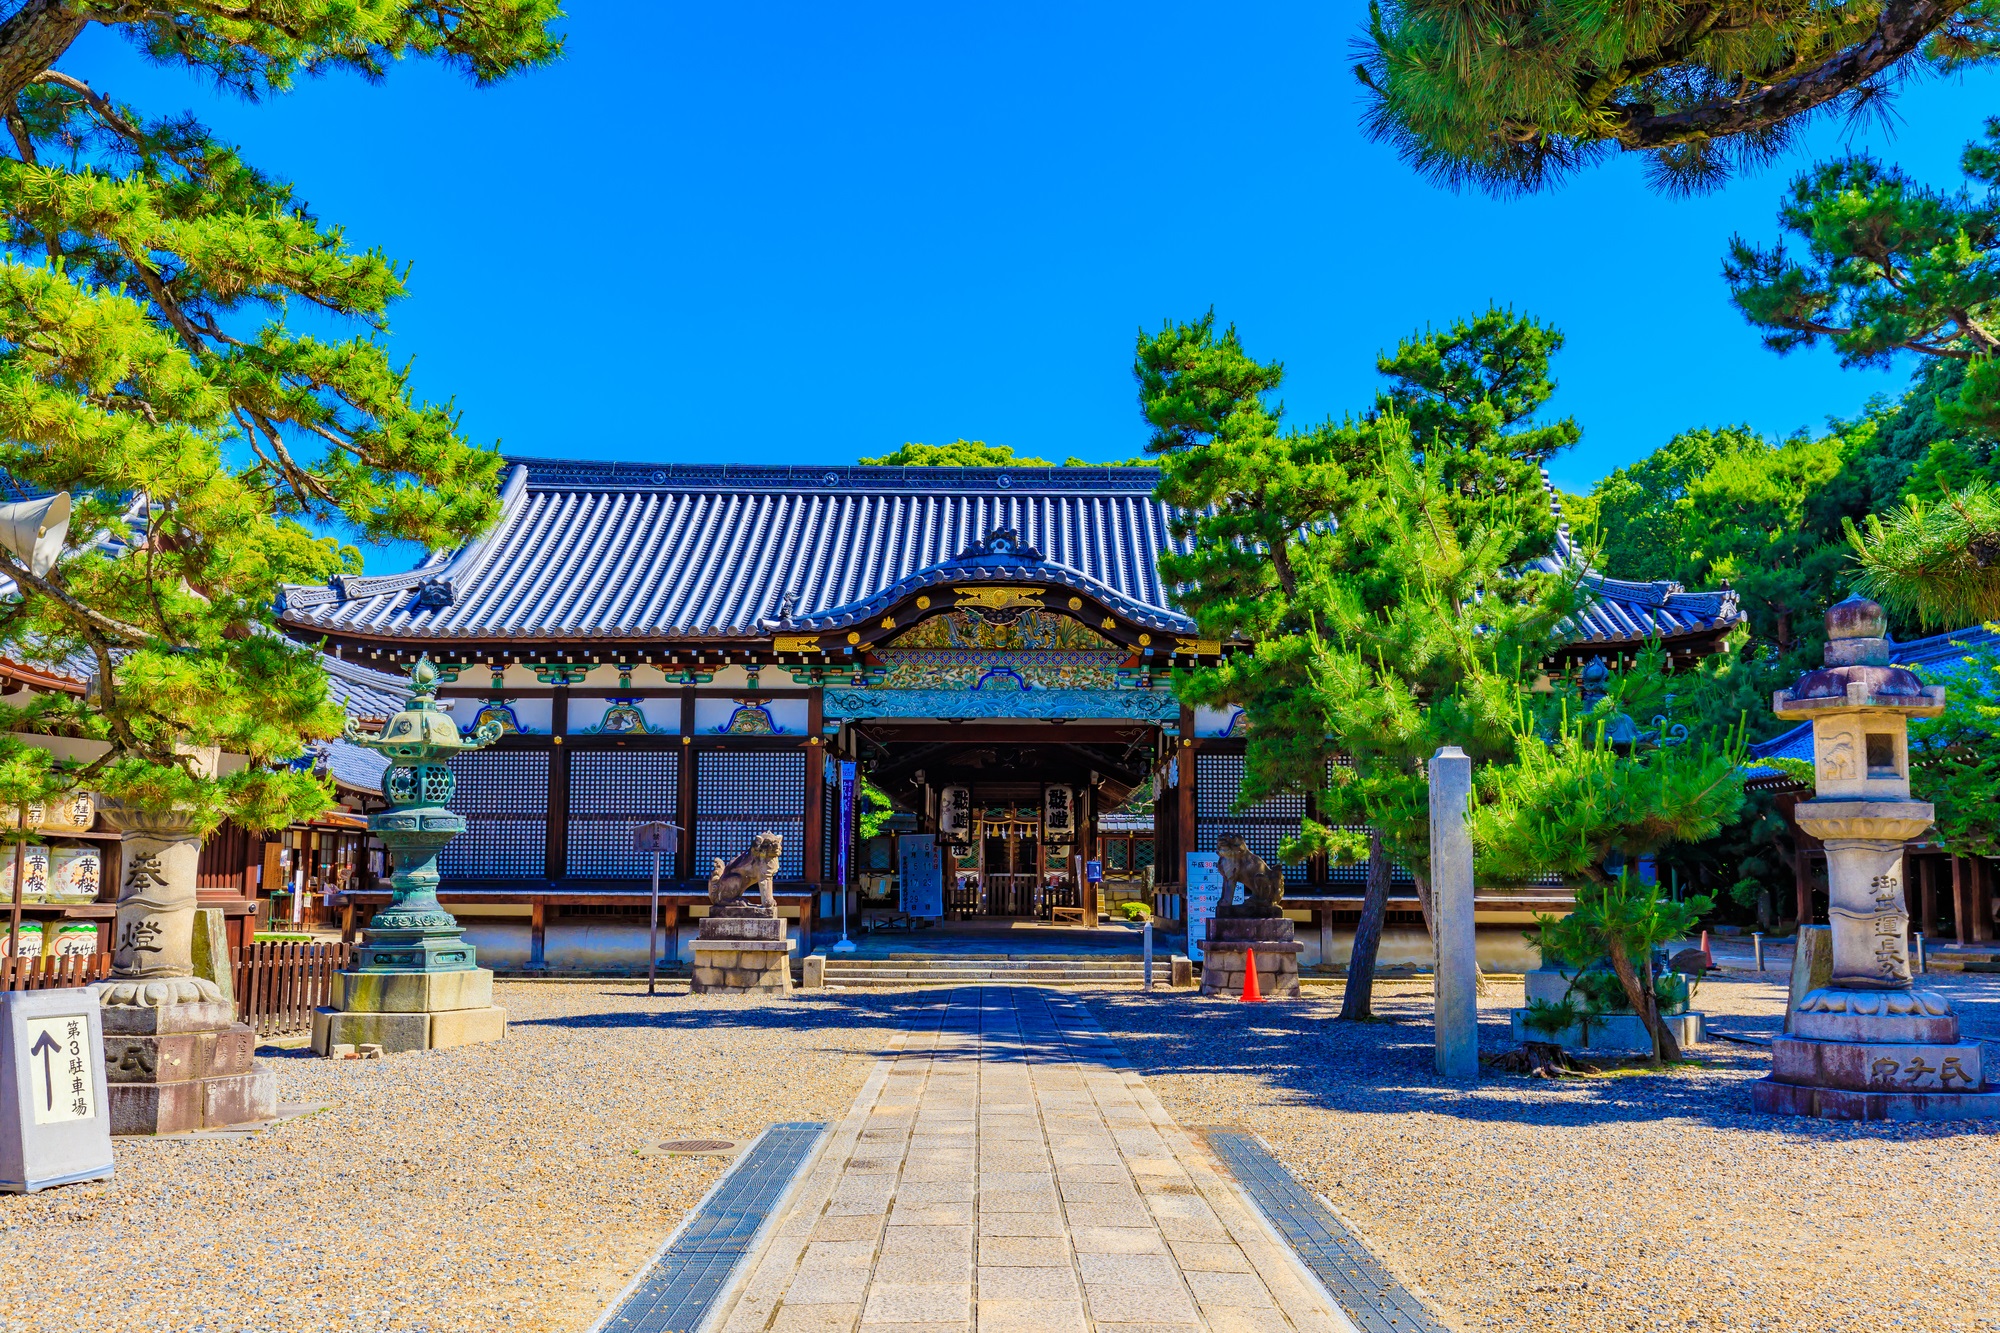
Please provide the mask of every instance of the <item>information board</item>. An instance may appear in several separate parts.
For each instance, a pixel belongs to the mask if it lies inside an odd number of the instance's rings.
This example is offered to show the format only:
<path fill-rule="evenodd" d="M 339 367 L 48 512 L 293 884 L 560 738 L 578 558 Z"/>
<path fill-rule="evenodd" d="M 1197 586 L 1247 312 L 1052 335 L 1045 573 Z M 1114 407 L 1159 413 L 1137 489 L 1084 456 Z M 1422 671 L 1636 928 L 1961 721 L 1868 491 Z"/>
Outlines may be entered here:
<path fill-rule="evenodd" d="M 898 836 L 898 861 L 901 910 L 911 916 L 938 918 L 944 913 L 942 866 L 939 846 L 933 834 L 915 834 Z"/>
<path fill-rule="evenodd" d="M 1215 916 L 1222 892 L 1222 881 L 1218 854 L 1214 852 L 1191 852 L 1186 854 L 1186 872 L 1185 883 L 1189 957 L 1196 962 L 1202 961 L 1202 942 L 1205 938 L 1207 922 Z"/>

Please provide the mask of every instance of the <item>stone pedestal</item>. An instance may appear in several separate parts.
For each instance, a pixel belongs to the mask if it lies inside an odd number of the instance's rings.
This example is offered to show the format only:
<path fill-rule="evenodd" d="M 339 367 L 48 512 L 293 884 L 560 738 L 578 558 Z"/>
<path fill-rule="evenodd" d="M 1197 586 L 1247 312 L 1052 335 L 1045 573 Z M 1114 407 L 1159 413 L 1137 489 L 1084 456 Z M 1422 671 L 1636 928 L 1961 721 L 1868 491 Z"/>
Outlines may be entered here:
<path fill-rule="evenodd" d="M 711 915 L 702 920 L 694 946 L 691 992 L 699 994 L 783 994 L 793 990 L 789 958 L 792 941 L 788 939 L 785 919 L 765 914 L 761 906 L 744 906 L 740 900 L 714 908 Z"/>
<path fill-rule="evenodd" d="M 1569 1049 L 1612 1050 L 1651 1055 L 1653 1048 L 1651 1035 L 1637 1014 L 1628 1012 L 1599 1014 L 1551 1036 L 1532 1031 L 1524 1025 L 1529 1012 L 1526 1007 L 1510 1010 L 1511 1034 L 1515 1042 L 1549 1041 Z M 1570 980 L 1558 968 L 1544 967 L 1524 972 L 1524 996 L 1530 1003 L 1539 1000 L 1555 1005 L 1569 995 Z M 1660 1015 L 1683 1050 L 1705 1042 L 1705 1014 L 1685 1009 L 1677 1013 L 1664 1013 Z"/>
<path fill-rule="evenodd" d="M 335 975 L 334 1006 L 316 1011 L 311 1044 L 316 1052 L 327 1056 L 335 1045 L 379 1044 L 385 1054 L 443 1048 L 500 1040 L 505 1036 L 506 1011 L 492 1004 L 493 972 L 485 968 L 452 971 L 347 971 Z"/>
<path fill-rule="evenodd" d="M 227 1002 L 191 1002 L 149 1006 L 104 1006 L 102 1012 L 111 1132 L 115 1135 L 152 1135 L 218 1128 L 271 1119 L 277 1114 L 276 1075 L 252 1059 L 257 1042 L 253 1028 L 235 1021 L 235 1006 Z"/>
<path fill-rule="evenodd" d="M 1918 990 L 1842 991 L 1829 988 L 1812 992 L 1793 1015 L 1793 1034 L 1773 1039 L 1773 1073 L 1751 1085 L 1753 1105 L 1762 1112 L 1847 1120 L 1935 1120 L 2000 1119 L 2000 1091 L 1987 1086 L 1980 1042 L 1961 1040 L 1958 1019 L 1940 993 Z"/>
<path fill-rule="evenodd" d="M 1286 918 L 1210 918 L 1203 946 L 1202 995 L 1241 996 L 1246 977 L 1246 953 L 1255 951 L 1260 995 L 1267 1000 L 1298 999 L 1300 992 L 1298 955 L 1304 947 L 1295 941 L 1294 924 Z"/>

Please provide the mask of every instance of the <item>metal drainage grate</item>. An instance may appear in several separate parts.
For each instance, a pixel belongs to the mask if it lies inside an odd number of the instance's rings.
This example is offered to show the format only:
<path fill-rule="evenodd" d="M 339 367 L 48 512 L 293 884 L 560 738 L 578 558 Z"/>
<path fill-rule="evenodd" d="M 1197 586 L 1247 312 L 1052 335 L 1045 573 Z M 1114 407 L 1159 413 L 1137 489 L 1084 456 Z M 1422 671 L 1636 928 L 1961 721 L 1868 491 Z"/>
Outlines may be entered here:
<path fill-rule="evenodd" d="M 827 1128 L 823 1123 L 792 1122 L 773 1124 L 747 1153 L 738 1158 L 663 1249 L 593 1328 L 593 1333 L 690 1333 L 700 1327 L 765 1222 L 816 1149 Z"/>
<path fill-rule="evenodd" d="M 1248 1132 L 1212 1128 L 1207 1134 L 1210 1145 L 1282 1238 L 1287 1241 L 1364 1333 L 1447 1333 L 1416 1295 L 1397 1281 L 1318 1198 L 1308 1191 Z"/>

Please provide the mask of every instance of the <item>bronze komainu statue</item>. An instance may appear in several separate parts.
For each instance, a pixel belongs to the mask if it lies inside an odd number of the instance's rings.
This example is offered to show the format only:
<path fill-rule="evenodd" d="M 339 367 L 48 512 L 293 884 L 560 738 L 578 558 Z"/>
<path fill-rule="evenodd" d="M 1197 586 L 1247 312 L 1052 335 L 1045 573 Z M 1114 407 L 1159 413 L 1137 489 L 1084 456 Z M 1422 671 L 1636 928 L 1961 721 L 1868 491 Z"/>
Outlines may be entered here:
<path fill-rule="evenodd" d="M 1215 914 L 1219 917 L 1274 918 L 1282 916 L 1284 885 L 1282 868 L 1269 865 L 1249 849 L 1240 837 L 1226 836 L 1217 841 L 1218 864 L 1222 880 L 1222 897 Z M 1239 883 L 1245 889 L 1245 902 L 1239 907 L 1234 905 L 1234 890 Z"/>
<path fill-rule="evenodd" d="M 738 903 L 753 887 L 760 891 L 765 915 L 773 915 L 776 908 L 773 881 L 782 851 L 782 836 L 771 832 L 758 834 L 749 849 L 728 863 L 717 857 L 707 888 L 711 906 L 722 907 Z"/>

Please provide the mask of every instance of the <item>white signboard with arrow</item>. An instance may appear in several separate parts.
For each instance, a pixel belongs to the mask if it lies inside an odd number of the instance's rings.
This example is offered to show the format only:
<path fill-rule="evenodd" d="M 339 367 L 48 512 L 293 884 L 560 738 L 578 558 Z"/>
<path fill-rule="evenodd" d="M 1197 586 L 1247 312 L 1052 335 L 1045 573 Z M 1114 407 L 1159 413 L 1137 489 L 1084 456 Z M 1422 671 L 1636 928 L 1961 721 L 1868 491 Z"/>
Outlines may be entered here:
<path fill-rule="evenodd" d="M 0 1190 L 29 1193 L 54 1185 L 111 1177 L 112 1160 L 102 1024 L 95 988 L 0 992 Z"/>

